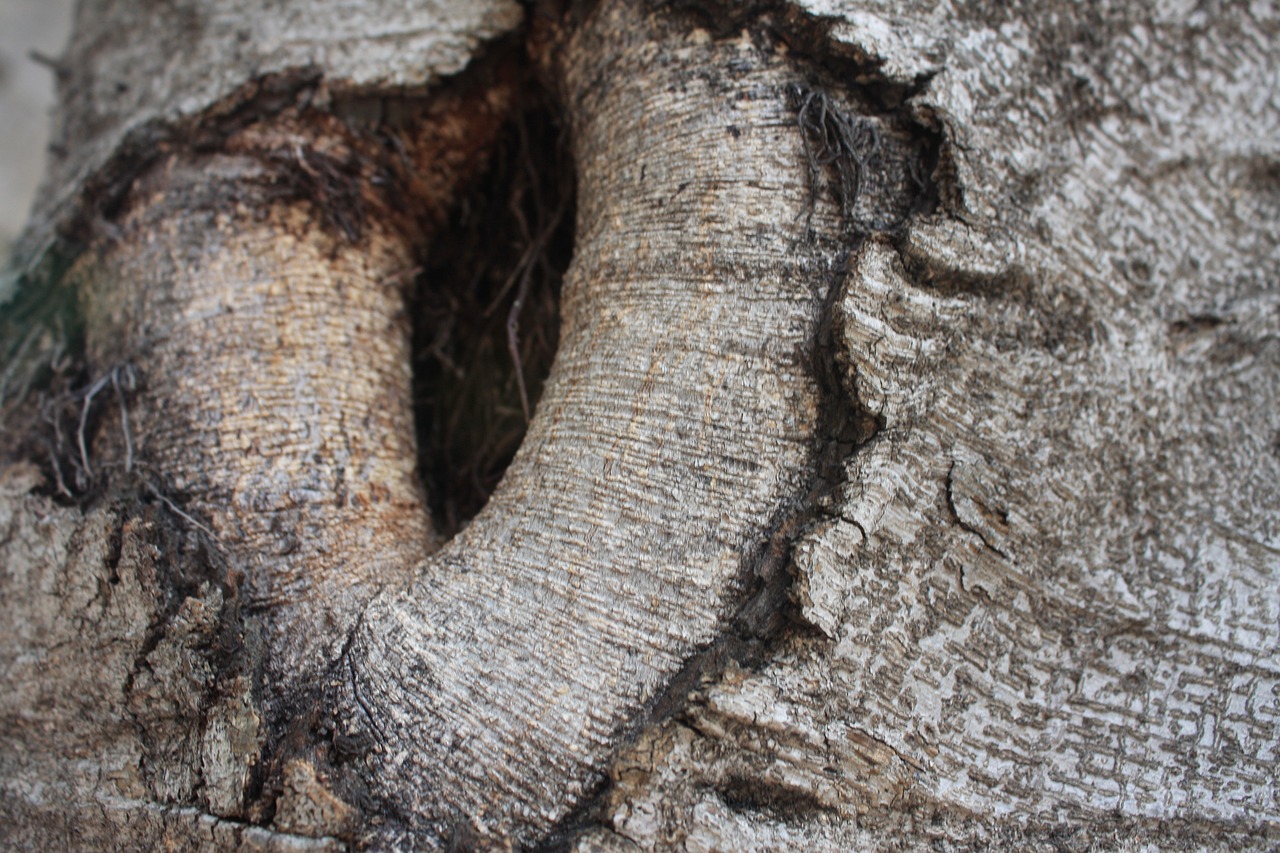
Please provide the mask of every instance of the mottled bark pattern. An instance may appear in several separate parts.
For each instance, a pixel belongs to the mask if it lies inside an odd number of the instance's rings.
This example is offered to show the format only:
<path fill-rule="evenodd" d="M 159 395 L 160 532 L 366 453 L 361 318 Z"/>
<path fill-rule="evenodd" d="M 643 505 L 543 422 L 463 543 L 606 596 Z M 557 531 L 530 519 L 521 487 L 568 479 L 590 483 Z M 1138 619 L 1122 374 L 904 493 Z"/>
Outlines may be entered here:
<path fill-rule="evenodd" d="M 190 1 L 155 19 L 158 45 L 192 35 L 209 79 L 102 28 L 134 16 L 133 4 L 86 4 L 66 83 L 70 151 L 25 245 L 36 283 L 78 238 L 94 239 L 69 278 L 80 291 L 90 377 L 132 364 L 141 386 L 101 404 L 91 447 L 96 498 L 77 506 L 29 461 L 0 470 L 0 595 L 14 626 L 0 635 L 0 815 L 13 844 L 39 848 L 331 849 L 535 846 L 555 836 L 580 851 L 1068 848 L 1269 849 L 1280 839 L 1276 763 L 1280 715 L 1280 297 L 1280 107 L 1275 100 L 1280 21 L 1265 2 L 1203 8 L 811 0 L 795 5 L 597 3 L 535 8 L 526 38 L 570 125 L 578 185 L 575 259 L 564 288 L 561 349 L 524 445 L 487 508 L 453 541 L 435 547 L 414 465 L 403 279 L 456 182 L 477 163 L 511 92 L 494 54 L 425 98 L 399 126 L 406 91 L 464 67 L 478 43 L 515 27 L 514 6 L 459 3 L 428 33 L 417 17 L 338 21 L 298 1 L 273 5 L 237 52 L 232 22 Z M 789 577 L 789 613 L 760 620 L 759 586 Z M 728 641 L 754 619 L 753 655 L 734 655 Z M 132 68 L 154 88 L 109 88 Z"/>
<path fill-rule="evenodd" d="M 891 82 L 928 81 L 908 105 L 943 132 L 942 212 L 914 222 L 903 238 L 862 248 L 838 306 L 848 387 L 886 426 L 850 462 L 842 500 L 796 550 L 797 603 L 822 640 L 792 639 L 758 672 L 734 674 L 701 692 L 685 721 L 653 730 L 614 768 L 610 834 L 594 835 L 581 849 L 914 849 L 931 841 L 1017 847 L 1040 845 L 1271 848 L 1280 811 L 1275 768 L 1280 725 L 1280 532 L 1274 507 L 1280 505 L 1280 345 L 1278 161 L 1280 114 L 1273 95 L 1238 81 L 1274 79 L 1280 30 L 1274 11 L 1254 4 L 1212 13 L 1134 8 L 947 10 L 916 4 L 810 4 L 830 16 L 837 48 L 873 60 Z"/>

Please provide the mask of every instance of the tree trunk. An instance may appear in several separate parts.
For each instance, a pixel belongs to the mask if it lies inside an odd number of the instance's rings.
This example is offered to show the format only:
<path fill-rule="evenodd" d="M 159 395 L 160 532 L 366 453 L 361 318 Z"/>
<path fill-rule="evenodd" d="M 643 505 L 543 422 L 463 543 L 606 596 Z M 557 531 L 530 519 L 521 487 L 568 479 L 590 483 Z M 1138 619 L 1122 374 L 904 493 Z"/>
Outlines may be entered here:
<path fill-rule="evenodd" d="M 132 3 L 83 4 L 60 77 L 59 154 L 5 288 L 0 588 L 13 625 L 3 638 L 0 814 L 13 845 L 40 849 L 561 847 L 571 849 L 1269 848 L 1280 840 L 1275 760 L 1280 734 L 1280 370 L 1280 106 L 1275 101 L 1280 22 L 1267 4 L 1181 12 L 1056 2 L 993 8 L 859 3 L 444 3 L 411 12 L 379 0 L 355 9 L 186 0 L 149 10 Z M 521 420 L 521 402 L 534 413 L 501 482 L 474 519 L 458 522 L 459 497 L 430 461 L 503 457 L 506 438 L 435 447 L 442 422 L 459 435 Z M 572 208 L 572 261 L 560 284 L 539 278 L 569 234 L 556 223 Z M 538 346 L 559 337 L 545 384 L 533 371 Z M 565 130 L 562 150 L 544 126 L 548 102 Z M 475 394 L 499 401 L 473 417 Z"/>

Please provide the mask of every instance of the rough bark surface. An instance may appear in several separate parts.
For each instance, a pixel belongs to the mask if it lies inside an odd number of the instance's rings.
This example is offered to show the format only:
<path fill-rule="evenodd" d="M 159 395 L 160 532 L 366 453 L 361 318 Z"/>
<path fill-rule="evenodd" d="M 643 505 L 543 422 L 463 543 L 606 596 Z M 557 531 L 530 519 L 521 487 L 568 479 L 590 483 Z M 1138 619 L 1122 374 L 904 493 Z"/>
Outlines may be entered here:
<path fill-rule="evenodd" d="M 348 657 L 351 681 L 343 700 L 355 730 L 379 743 L 371 775 L 378 790 L 414 818 L 407 831 L 453 834 L 457 822 L 478 836 L 534 841 L 594 786 L 605 758 L 693 653 L 716 642 L 756 583 L 776 532 L 812 498 L 825 427 L 815 367 L 820 322 L 843 257 L 838 213 L 829 202 L 812 212 L 806 161 L 792 97 L 803 80 L 777 46 L 739 37 L 725 39 L 614 4 L 591 15 L 560 47 L 564 99 L 569 107 L 579 190 L 575 253 L 562 299 L 564 333 L 546 392 L 522 448 L 484 512 L 429 563 L 412 589 L 380 597 L 366 610 Z M 867 181 L 854 221 L 893 221 L 907 210 L 920 189 L 910 180 L 912 149 L 891 126 L 880 132 L 884 170 Z"/>
<path fill-rule="evenodd" d="M 228 138 L 217 156 L 175 155 L 142 175 L 126 199 L 112 241 L 80 259 L 67 276 L 83 295 L 88 359 L 95 365 L 127 364 L 145 386 L 145 397 L 130 408 L 128 432 L 105 430 L 94 454 L 154 473 L 200 517 L 245 583 L 240 595 L 264 641 L 266 677 L 273 693 L 287 692 L 336 657 L 360 608 L 379 586 L 404 578 L 413 564 L 436 545 L 417 472 L 406 297 L 416 273 L 414 245 L 442 214 L 453 186 L 481 159 L 509 104 L 509 87 L 498 85 L 479 101 L 467 100 L 465 120 L 440 95 L 428 122 L 382 128 L 395 144 L 366 145 L 343 124 L 305 110 L 252 126 Z M 427 200 L 415 204 L 398 198 L 401 186 Z"/>
<path fill-rule="evenodd" d="M 247 107 L 277 110 L 299 99 L 327 108 L 330 97 L 361 93 L 406 94 L 423 91 L 468 66 L 484 43 L 509 33 L 521 23 L 521 8 L 511 0 L 405 3 L 378 0 L 317 5 L 307 3 L 205 2 L 199 0 L 157 3 L 110 2 L 78 4 L 72 36 L 57 73 L 60 102 L 51 147 L 49 169 L 26 231 L 15 248 L 17 269 L 29 271 L 71 250 L 62 241 L 82 242 L 114 195 L 127 190 L 139 170 L 167 147 L 224 120 L 234 122 L 243 117 Z M 0 299 L 11 298 L 15 279 L 10 274 L 0 281 Z"/>
<path fill-rule="evenodd" d="M 1127 6 L 990 9 L 832 4 L 813 9 L 837 17 L 832 34 L 892 82 L 924 81 L 909 107 L 943 133 L 943 210 L 912 222 L 903 237 L 863 246 L 837 306 L 848 388 L 885 426 L 849 460 L 841 497 L 795 550 L 796 604 L 821 637 L 789 639 L 764 666 L 703 688 L 682 720 L 651 730 L 616 766 L 608 814 L 614 831 L 642 849 L 852 849 L 914 847 L 942 841 L 981 846 L 1271 847 L 1277 827 L 1280 601 L 1277 596 L 1280 366 L 1280 220 L 1275 91 L 1238 82 L 1276 79 L 1278 21 L 1268 6 L 1150 12 Z"/>
<path fill-rule="evenodd" d="M 460 5 L 414 61 L 398 31 L 381 65 L 378 28 L 319 22 L 328 36 L 271 43 L 303 7 L 282 5 L 250 40 L 262 66 L 198 79 L 174 65 L 141 100 L 87 107 L 88 77 L 71 83 L 67 109 L 84 130 L 28 245 L 48 248 L 48 223 L 107 222 L 63 284 L 82 300 L 87 371 L 102 394 L 79 465 L 96 473 L 93 500 L 67 501 L 61 471 L 16 461 L 0 474 L 0 591 L 15 628 L 0 639 L 0 817 L 19 846 L 293 849 L 561 844 L 579 850 L 1270 848 L 1280 840 L 1276 758 L 1280 712 L 1280 485 L 1280 122 L 1277 15 L 1265 4 L 1147 11 L 1130 5 L 861 3 L 633 5 L 535 9 L 530 49 L 569 123 L 579 191 L 573 267 L 564 286 L 561 349 L 523 446 L 485 511 L 438 551 L 415 477 L 403 277 L 457 185 L 475 166 L 512 90 L 499 59 L 408 107 L 371 90 L 421 85 L 465 66 L 476 42 L 516 26 L 510 9 Z M 86 18 L 72 48 L 105 68 L 131 54 Z M 292 70 L 311 62 L 351 100 Z M 165 156 L 137 154 L 143 125 Z M 59 265 L 28 256 L 33 283 Z M 234 58 L 212 34 L 205 52 Z"/>

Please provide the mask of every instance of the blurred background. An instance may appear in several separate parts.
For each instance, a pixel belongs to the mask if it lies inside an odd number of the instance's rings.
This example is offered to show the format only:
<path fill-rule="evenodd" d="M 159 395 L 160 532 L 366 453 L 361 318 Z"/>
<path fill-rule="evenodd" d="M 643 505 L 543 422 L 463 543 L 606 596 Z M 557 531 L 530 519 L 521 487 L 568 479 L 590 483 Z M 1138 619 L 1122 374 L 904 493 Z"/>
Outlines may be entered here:
<path fill-rule="evenodd" d="M 31 51 L 50 58 L 60 57 L 70 28 L 73 0 L 0 0 L 0 267 L 8 255 L 10 247 L 25 223 L 37 185 L 43 172 L 55 83 L 52 69 L 30 58 Z"/>

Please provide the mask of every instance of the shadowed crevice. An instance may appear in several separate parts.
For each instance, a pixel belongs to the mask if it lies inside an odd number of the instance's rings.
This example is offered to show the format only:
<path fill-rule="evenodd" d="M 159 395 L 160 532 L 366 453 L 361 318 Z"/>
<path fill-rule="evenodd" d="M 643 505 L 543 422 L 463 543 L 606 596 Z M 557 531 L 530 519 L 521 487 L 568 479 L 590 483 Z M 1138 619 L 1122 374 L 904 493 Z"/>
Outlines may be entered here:
<path fill-rule="evenodd" d="M 574 206 L 572 170 L 565 131 L 545 93 L 532 92 L 522 99 L 523 108 L 503 130 L 487 168 L 455 202 L 444 225 L 426 248 L 423 269 L 409 309 L 413 319 L 414 400 L 420 467 L 436 528 L 446 537 L 452 536 L 481 509 L 514 456 L 539 399 L 559 341 L 559 301 L 561 281 L 572 254 Z"/>

